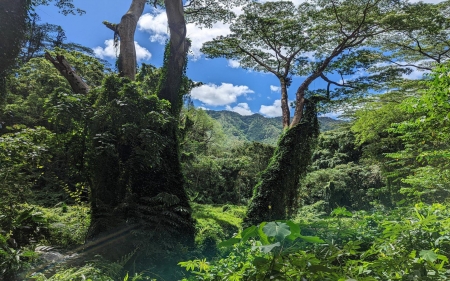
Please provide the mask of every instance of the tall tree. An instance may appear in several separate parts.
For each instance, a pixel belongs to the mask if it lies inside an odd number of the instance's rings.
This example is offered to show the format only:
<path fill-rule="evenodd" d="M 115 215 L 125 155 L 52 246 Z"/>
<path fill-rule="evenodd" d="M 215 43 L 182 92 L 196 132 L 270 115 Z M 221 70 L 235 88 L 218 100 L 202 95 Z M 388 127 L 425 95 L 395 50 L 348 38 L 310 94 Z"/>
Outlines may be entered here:
<path fill-rule="evenodd" d="M 306 32 L 309 19 L 307 15 L 313 6 L 306 3 L 301 5 L 301 13 L 292 2 L 269 2 L 263 5 L 256 2 L 244 7 L 245 14 L 237 19 L 230 28 L 232 35 L 218 38 L 204 44 L 202 51 L 209 57 L 222 57 L 239 60 L 241 67 L 274 74 L 279 81 L 281 89 L 281 102 L 283 127 L 287 128 L 290 124 L 290 110 L 287 90 L 291 82 L 291 78 L 294 68 L 300 61 L 305 60 L 304 54 L 311 50 L 310 41 Z"/>
<path fill-rule="evenodd" d="M 279 141 L 277 149 L 270 164 L 262 177 L 262 181 L 256 187 L 255 194 L 247 214 L 246 223 L 257 223 L 262 220 L 286 218 L 294 209 L 298 185 L 300 176 L 306 172 L 306 168 L 310 160 L 311 149 L 317 135 L 315 103 L 321 100 L 335 101 L 349 97 L 353 93 L 367 89 L 368 83 L 372 78 L 355 75 L 357 70 L 366 69 L 375 62 L 370 49 L 364 46 L 371 39 L 385 32 L 390 28 L 385 24 L 399 7 L 398 1 L 384 0 L 319 0 L 301 4 L 297 9 L 285 2 L 252 3 L 245 8 L 243 13 L 231 27 L 232 34 L 214 40 L 205 44 L 203 50 L 209 57 L 223 57 L 237 59 L 243 67 L 273 73 L 278 76 L 300 75 L 305 78 L 295 92 L 295 111 L 288 127 L 286 123 L 289 116 L 286 92 L 282 92 L 283 108 L 283 125 L 287 128 Z M 308 94 L 308 88 L 319 77 L 329 86 L 316 92 L 314 96 Z M 290 12 L 277 8 L 280 6 L 290 7 Z M 288 19 L 278 16 L 278 14 L 288 15 Z"/>

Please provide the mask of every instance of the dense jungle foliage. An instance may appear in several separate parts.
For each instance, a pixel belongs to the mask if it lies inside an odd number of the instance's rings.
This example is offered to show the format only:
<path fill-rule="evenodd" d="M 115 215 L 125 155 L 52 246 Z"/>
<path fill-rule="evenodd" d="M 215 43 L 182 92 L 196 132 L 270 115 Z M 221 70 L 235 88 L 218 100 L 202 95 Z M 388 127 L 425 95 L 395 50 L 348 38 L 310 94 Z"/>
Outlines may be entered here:
<path fill-rule="evenodd" d="M 383 59 L 393 62 L 395 66 L 380 63 L 381 59 L 373 54 L 349 51 L 331 63 L 332 68 L 353 76 L 359 66 L 374 76 L 355 78 L 356 82 L 333 83 L 321 73 L 329 88 L 306 91 L 302 122 L 291 128 L 283 127 L 282 118 L 267 119 L 258 114 L 245 117 L 225 112 L 209 112 L 194 107 L 188 93 L 198 85 L 185 76 L 179 77 L 178 106 L 161 95 L 169 68 L 170 42 L 166 46 L 165 64 L 160 68 L 145 64 L 138 67 L 134 80 L 117 75 L 106 62 L 94 57 L 88 48 L 65 42 L 64 32 L 57 26 L 36 24 L 34 12 L 28 15 L 34 25 L 6 69 L 1 71 L 0 112 L 0 280 L 74 281 L 145 280 L 218 280 L 366 281 L 379 280 L 450 280 L 450 64 L 447 60 L 449 19 L 436 11 L 449 11 L 450 1 L 439 4 L 414 4 L 377 22 L 377 17 L 386 10 L 369 13 L 369 24 L 390 25 L 387 29 L 395 33 L 388 38 L 371 38 L 371 42 L 387 53 Z M 88 93 L 76 93 L 71 85 L 45 56 L 45 51 L 52 57 L 63 56 L 90 87 Z M 344 1 L 330 14 L 319 14 L 327 9 L 311 10 L 319 22 L 326 21 L 361 1 Z M 419 79 L 408 79 L 402 60 L 414 62 L 425 74 Z M 308 62 L 302 57 L 297 59 L 298 76 L 304 77 L 318 62 Z M 337 109 L 343 112 L 343 121 L 317 118 L 317 113 Z M 394 40 L 403 31 L 412 42 L 421 42 L 418 52 Z M 244 67 L 259 69 L 244 53 L 239 55 Z M 75 11 L 70 1 L 55 1 L 66 12 Z M 278 27 L 280 20 L 263 18 L 260 23 Z M 260 19 L 246 11 L 239 21 Z M 320 54 L 326 46 L 305 44 L 306 51 L 315 46 Z M 262 181 L 274 187 L 269 192 L 261 192 Z M 351 20 L 341 23 L 341 31 L 356 24 Z M 296 28 L 289 19 L 281 32 Z M 267 9 L 272 4 L 253 4 L 254 9 Z M 293 36 L 279 39 L 285 44 L 299 39 Z M 48 4 L 52 1 L 28 1 L 28 5 Z M 252 209 L 256 204 L 262 211 L 249 217 Z M 406 18 L 421 19 L 419 26 Z M 345 90 L 330 89 L 331 85 L 342 86 Z M 220 50 L 210 50 L 217 57 Z"/>

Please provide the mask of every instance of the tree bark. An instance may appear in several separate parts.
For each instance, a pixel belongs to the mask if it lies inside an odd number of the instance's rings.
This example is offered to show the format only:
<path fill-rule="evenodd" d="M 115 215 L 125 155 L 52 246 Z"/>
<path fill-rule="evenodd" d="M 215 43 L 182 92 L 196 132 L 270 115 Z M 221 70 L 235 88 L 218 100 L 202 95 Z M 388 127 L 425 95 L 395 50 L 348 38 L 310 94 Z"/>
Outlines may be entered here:
<path fill-rule="evenodd" d="M 87 94 L 89 91 L 89 87 L 71 66 L 67 60 L 62 55 L 57 55 L 55 60 L 47 51 L 45 54 L 45 58 L 51 62 L 54 66 L 60 73 L 69 83 L 73 91 L 78 94 Z"/>
<path fill-rule="evenodd" d="M 169 51 L 165 58 L 166 70 L 164 80 L 161 86 L 158 94 L 160 98 L 168 100 L 171 104 L 172 113 L 178 120 L 178 115 L 180 111 L 181 107 L 182 98 L 180 94 L 180 90 L 187 60 L 187 53 L 191 44 L 186 38 L 186 24 L 184 16 L 183 6 L 181 0 L 165 0 L 166 11 L 168 19 L 168 23 L 170 32 Z"/>
<path fill-rule="evenodd" d="M 290 113 L 288 97 L 287 88 L 287 83 L 286 79 L 283 77 L 278 80 L 280 80 L 281 92 L 281 99 L 282 117 L 282 121 L 283 127 L 284 129 L 289 127 L 290 123 Z"/>
<path fill-rule="evenodd" d="M 5 84 L 5 77 L 7 73 L 14 65 L 19 54 L 24 38 L 26 30 L 27 14 L 27 0 L 2 0 L 0 3 L 0 74 L 0 95 L 2 94 Z"/>
<path fill-rule="evenodd" d="M 129 9 L 125 15 L 123 15 L 119 24 L 112 24 L 108 22 L 103 22 L 107 27 L 111 29 L 119 36 L 120 40 L 120 52 L 118 60 L 118 69 L 121 76 L 126 77 L 133 81 L 135 80 L 136 70 L 137 66 L 136 57 L 136 53 L 134 41 L 134 37 L 136 28 L 138 21 L 144 10 L 146 0 L 133 0 Z"/>

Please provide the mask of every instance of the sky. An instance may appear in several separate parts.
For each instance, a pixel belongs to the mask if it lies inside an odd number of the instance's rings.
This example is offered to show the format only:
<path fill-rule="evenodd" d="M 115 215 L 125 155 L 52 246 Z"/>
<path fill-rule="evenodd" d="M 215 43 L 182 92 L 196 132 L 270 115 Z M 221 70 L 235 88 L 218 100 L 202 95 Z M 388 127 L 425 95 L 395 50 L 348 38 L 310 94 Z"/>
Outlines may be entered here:
<path fill-rule="evenodd" d="M 211 29 L 200 28 L 191 23 L 187 25 L 187 36 L 192 40 L 187 72 L 188 77 L 197 82 L 204 82 L 203 86 L 194 89 L 191 93 L 191 97 L 197 107 L 213 110 L 227 110 L 236 112 L 242 115 L 250 115 L 256 113 L 269 117 L 281 116 L 281 108 L 279 82 L 273 74 L 254 72 L 240 68 L 236 61 L 223 59 L 206 59 L 200 51 L 202 44 L 220 35 L 229 35 L 229 25 L 221 23 L 215 23 Z M 131 0 L 73 0 L 75 6 L 86 11 L 84 15 L 72 15 L 64 16 L 53 6 L 39 6 L 36 10 L 43 22 L 59 25 L 65 30 L 67 42 L 74 42 L 93 49 L 96 56 L 109 61 L 113 67 L 116 59 L 116 51 L 113 45 L 113 32 L 102 24 L 104 20 L 114 23 L 118 23 L 124 13 L 128 10 Z M 168 35 L 167 20 L 164 10 L 147 5 L 144 12 L 139 21 L 135 36 L 135 41 L 138 64 L 145 63 L 154 65 L 158 67 L 162 65 L 165 40 Z M 293 82 L 288 92 L 291 100 L 295 95 L 295 91 L 302 81 L 302 77 L 294 77 Z M 325 87 L 320 81 L 315 81 L 312 86 L 314 88 Z M 337 117 L 340 112 L 333 112 L 325 115 L 331 117 Z M 294 4 L 298 4 L 303 0 L 293 0 Z M 263 3 L 272 0 L 262 0 Z M 425 2 L 440 2 L 435 0 Z M 412 74 L 418 76 L 420 72 Z"/>

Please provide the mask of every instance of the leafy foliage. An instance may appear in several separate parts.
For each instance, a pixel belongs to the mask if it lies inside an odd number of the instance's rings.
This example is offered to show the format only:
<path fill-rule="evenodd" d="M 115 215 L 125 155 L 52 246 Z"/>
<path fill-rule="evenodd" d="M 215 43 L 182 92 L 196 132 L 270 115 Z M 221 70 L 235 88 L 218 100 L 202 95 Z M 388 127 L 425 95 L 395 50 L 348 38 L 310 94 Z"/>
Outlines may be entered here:
<path fill-rule="evenodd" d="M 333 212 L 335 216 L 344 218 L 325 218 L 309 222 L 303 221 L 299 224 L 289 221 L 271 222 L 249 227 L 233 238 L 220 244 L 225 247 L 233 245 L 233 250 L 226 258 L 210 263 L 199 259 L 179 263 L 179 265 L 196 274 L 185 280 L 269 280 L 300 280 L 304 278 L 311 280 L 399 280 L 406 278 L 421 280 L 446 280 L 450 270 L 448 258 L 449 242 L 447 235 L 448 231 L 448 206 L 439 204 L 430 205 L 418 204 L 414 207 L 406 208 L 389 213 L 376 212 L 372 214 L 361 212 L 352 214 L 344 209 L 338 209 Z M 323 240 L 315 236 L 307 236 L 313 233 L 327 237 Z M 429 243 L 431 236 L 436 243 Z"/>

